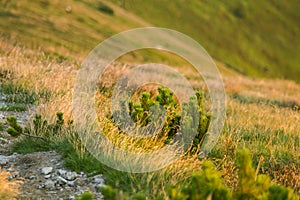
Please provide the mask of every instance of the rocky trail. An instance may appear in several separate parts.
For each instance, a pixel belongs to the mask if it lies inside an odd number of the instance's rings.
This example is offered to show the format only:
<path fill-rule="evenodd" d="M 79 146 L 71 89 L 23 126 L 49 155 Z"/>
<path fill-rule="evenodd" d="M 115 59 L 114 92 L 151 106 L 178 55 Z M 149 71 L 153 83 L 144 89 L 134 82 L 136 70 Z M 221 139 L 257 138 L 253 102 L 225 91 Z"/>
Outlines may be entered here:
<path fill-rule="evenodd" d="M 67 170 L 63 165 L 63 161 L 60 155 L 56 151 L 42 152 L 38 152 L 27 154 L 18 154 L 9 151 L 10 147 L 16 139 L 6 133 L 5 129 L 8 125 L 6 121 L 7 116 L 17 116 L 19 124 L 24 125 L 27 119 L 30 115 L 29 111 L 22 112 L 0 111 L 0 124 L 2 124 L 2 130 L 0 130 L 0 166 L 3 171 L 7 171 L 11 173 L 7 180 L 21 180 L 20 190 L 20 195 L 18 199 L 31 199 L 35 200 L 60 199 L 62 200 L 67 199 L 75 199 L 76 196 L 86 191 L 92 191 L 95 195 L 95 199 L 102 199 L 102 196 L 98 189 L 104 185 L 104 177 L 101 175 L 97 175 L 89 178 L 84 172 L 78 173 Z M 0 94 L 0 107 L 5 106 L 5 96 Z"/>

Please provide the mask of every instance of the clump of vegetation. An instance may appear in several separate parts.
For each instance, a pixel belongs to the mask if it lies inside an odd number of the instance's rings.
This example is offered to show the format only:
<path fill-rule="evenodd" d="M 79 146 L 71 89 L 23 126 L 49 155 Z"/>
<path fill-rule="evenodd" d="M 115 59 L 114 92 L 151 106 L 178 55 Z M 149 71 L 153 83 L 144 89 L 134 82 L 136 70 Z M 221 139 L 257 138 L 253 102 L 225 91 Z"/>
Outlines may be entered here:
<path fill-rule="evenodd" d="M 191 176 L 189 185 L 181 185 L 182 189 L 180 190 L 171 187 L 168 190 L 169 199 L 183 200 L 196 199 L 242 199 L 285 199 L 296 200 L 297 196 L 291 188 L 286 187 L 275 184 L 271 182 L 268 176 L 264 175 L 256 175 L 255 170 L 252 166 L 250 154 L 248 150 L 238 152 L 237 164 L 239 169 L 239 183 L 238 187 L 236 191 L 231 191 L 228 187 L 224 185 L 220 174 L 215 168 L 211 161 L 205 161 L 202 166 L 202 171 L 198 172 Z"/>
<path fill-rule="evenodd" d="M 164 143 L 169 144 L 178 132 L 182 132 L 184 136 L 184 139 L 188 139 L 189 135 L 196 132 L 197 133 L 195 137 L 192 141 L 194 141 L 190 149 L 191 152 L 196 153 L 199 148 L 202 141 L 207 131 L 211 116 L 204 110 L 204 93 L 198 92 L 196 93 L 196 97 L 192 97 L 188 103 L 183 103 L 182 107 L 182 111 L 180 111 L 180 107 L 173 94 L 170 90 L 164 87 L 158 87 L 158 95 L 152 95 L 148 92 L 143 92 L 139 100 L 129 102 L 129 113 L 134 122 L 141 126 L 145 126 L 154 121 L 158 121 L 160 116 L 156 116 L 156 113 L 151 112 L 151 107 L 159 108 L 158 106 L 164 107 L 165 111 L 165 118 L 161 121 L 165 122 L 165 123 L 161 131 L 158 135 L 159 138 L 164 138 Z M 118 115 L 122 118 L 119 120 L 117 125 L 122 126 L 123 119 L 121 114 L 126 112 L 126 107 L 124 103 L 123 103 L 120 110 L 116 111 Z M 192 130 L 193 127 L 197 127 L 197 130 Z M 199 118 L 195 117 L 199 115 Z"/>
<path fill-rule="evenodd" d="M 142 193 L 136 193 L 132 195 L 129 195 L 129 194 L 125 192 L 119 191 L 117 189 L 110 187 L 112 186 L 107 185 L 105 186 L 100 188 L 100 191 L 102 195 L 103 195 L 106 200 L 117 200 L 121 199 L 126 200 L 146 200 L 146 196 Z"/>
<path fill-rule="evenodd" d="M 9 124 L 9 128 L 7 129 L 7 133 L 12 136 L 15 137 L 22 135 L 26 136 L 40 139 L 46 141 L 48 140 L 50 136 L 59 134 L 62 130 L 64 128 L 65 124 L 62 112 L 59 112 L 55 115 L 57 115 L 57 119 L 55 123 L 50 124 L 49 125 L 47 120 L 42 119 L 42 115 L 36 114 L 33 120 L 33 127 L 28 127 L 22 128 L 17 122 L 17 118 L 13 116 L 11 116 L 7 117 L 7 121 Z M 67 127 L 69 128 L 71 127 L 73 122 L 72 121 L 68 121 Z"/>
<path fill-rule="evenodd" d="M 83 193 L 79 196 L 74 199 L 76 200 L 92 200 L 94 198 L 94 194 L 91 192 L 85 192 Z"/>
<path fill-rule="evenodd" d="M 238 200 L 243 199 L 251 199 L 262 200 L 266 199 L 273 200 L 295 200 L 299 199 L 292 189 L 287 187 L 281 186 L 271 182 L 269 177 L 265 175 L 257 175 L 252 165 L 252 162 L 249 150 L 243 150 L 238 153 L 237 164 L 239 171 L 239 182 L 237 190 L 233 191 L 224 184 L 220 173 L 215 167 L 211 161 L 204 161 L 202 165 L 202 171 L 193 174 L 190 178 L 189 184 L 181 185 L 181 190 L 176 189 L 175 186 L 170 186 L 167 190 L 168 198 L 174 200 L 210 199 L 219 200 L 230 200 L 234 199 Z M 105 199 L 113 200 L 122 199 L 146 199 L 145 195 L 141 194 L 136 197 L 125 192 L 120 191 L 110 186 L 106 186 L 100 189 Z M 158 199 L 163 199 L 162 197 L 158 197 Z"/>

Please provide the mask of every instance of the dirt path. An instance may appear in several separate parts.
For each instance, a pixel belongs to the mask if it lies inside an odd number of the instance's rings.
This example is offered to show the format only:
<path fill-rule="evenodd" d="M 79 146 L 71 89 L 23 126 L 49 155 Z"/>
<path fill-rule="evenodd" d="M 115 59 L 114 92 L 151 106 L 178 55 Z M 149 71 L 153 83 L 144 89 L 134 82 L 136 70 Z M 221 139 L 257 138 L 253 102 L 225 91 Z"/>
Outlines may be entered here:
<path fill-rule="evenodd" d="M 21 180 L 22 184 L 20 188 L 20 194 L 19 199 L 47 200 L 48 199 L 75 199 L 76 196 L 86 191 L 91 191 L 95 193 L 95 199 L 102 199 L 102 195 L 98 192 L 100 187 L 104 185 L 104 179 L 102 175 L 98 175 L 93 177 L 88 177 L 84 172 L 78 173 L 67 170 L 63 166 L 63 161 L 60 155 L 54 151 L 44 152 L 39 152 L 27 154 L 15 154 L 9 155 L 9 149 L 11 145 L 16 139 L 7 134 L 5 130 L 0 130 L 0 166 L 2 170 L 11 172 L 11 176 L 7 180 Z M 0 111 L 0 124 L 7 129 L 6 116 L 17 116 L 19 124 L 24 125 L 26 119 L 30 116 L 30 112 L 12 112 Z M 0 93 L 0 108 L 5 104 L 4 97 Z"/>

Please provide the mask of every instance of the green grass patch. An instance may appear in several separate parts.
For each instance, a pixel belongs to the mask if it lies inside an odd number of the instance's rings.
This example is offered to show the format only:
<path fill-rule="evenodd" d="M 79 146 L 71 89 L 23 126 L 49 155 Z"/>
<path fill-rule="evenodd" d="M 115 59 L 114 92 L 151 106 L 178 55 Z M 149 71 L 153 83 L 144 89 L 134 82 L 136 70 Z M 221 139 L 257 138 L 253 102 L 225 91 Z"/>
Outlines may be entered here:
<path fill-rule="evenodd" d="M 51 95 L 50 91 L 46 90 L 41 90 L 37 92 L 29 89 L 26 87 L 22 85 L 9 82 L 4 82 L 0 84 L 0 93 L 5 94 L 6 96 L 5 101 L 9 103 L 24 104 L 34 104 L 39 103 L 40 99 L 44 99 L 45 101 L 49 101 Z"/>
<path fill-rule="evenodd" d="M 28 137 L 23 137 L 23 138 L 15 142 L 12 146 L 11 150 L 12 154 L 14 152 L 21 154 L 24 154 L 43 151 L 48 151 L 53 149 L 52 144 L 50 144 L 46 142 L 39 139 L 32 138 Z"/>
<path fill-rule="evenodd" d="M 27 110 L 26 106 L 25 106 L 21 104 L 15 104 L 11 105 L 7 105 L 0 108 L 0 111 L 9 111 L 22 112 Z"/>

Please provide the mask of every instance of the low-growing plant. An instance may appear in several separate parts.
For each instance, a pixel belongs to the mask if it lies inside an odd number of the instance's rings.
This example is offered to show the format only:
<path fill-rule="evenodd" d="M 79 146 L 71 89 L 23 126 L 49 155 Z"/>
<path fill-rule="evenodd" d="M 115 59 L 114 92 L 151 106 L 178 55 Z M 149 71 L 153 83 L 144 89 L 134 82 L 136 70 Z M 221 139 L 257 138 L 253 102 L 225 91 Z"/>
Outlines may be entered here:
<path fill-rule="evenodd" d="M 261 200 L 266 199 L 273 200 L 277 199 L 288 200 L 294 200 L 299 199 L 292 189 L 272 183 L 269 177 L 263 174 L 257 175 L 255 170 L 252 165 L 252 162 L 249 150 L 238 151 L 237 164 L 239 171 L 239 180 L 238 187 L 236 191 L 232 191 L 224 185 L 220 175 L 213 165 L 210 161 L 205 161 L 202 166 L 202 171 L 193 175 L 191 179 L 191 183 L 187 186 L 183 187 L 182 191 L 177 191 L 171 188 L 168 192 L 170 199 L 182 200 L 197 199 L 212 199 L 216 200 L 221 199 L 227 200 L 228 199 L 235 199 L 239 200 L 254 199 Z"/>
<path fill-rule="evenodd" d="M 57 119 L 55 123 L 48 124 L 48 120 L 42 119 L 42 117 L 39 113 L 34 116 L 33 123 L 33 127 L 26 127 L 24 128 L 20 126 L 17 122 L 17 118 L 13 116 L 6 117 L 9 124 L 9 128 L 7 129 L 7 133 L 12 136 L 15 137 L 22 135 L 35 138 L 41 139 L 45 141 L 47 141 L 52 135 L 56 135 L 61 133 L 63 128 L 69 128 L 71 127 L 73 122 L 69 120 L 66 126 L 65 124 L 62 112 L 58 112 L 57 115 Z"/>
<path fill-rule="evenodd" d="M 91 192 L 85 192 L 83 193 L 74 199 L 77 200 L 92 200 L 94 198 L 94 194 Z"/>
<path fill-rule="evenodd" d="M 155 134 L 160 138 L 164 138 L 164 143 L 169 144 L 178 132 L 183 132 L 183 140 L 193 141 L 189 151 L 196 154 L 208 128 L 210 121 L 210 115 L 204 111 L 204 93 L 196 92 L 196 97 L 191 97 L 188 103 L 183 103 L 181 111 L 180 113 L 180 107 L 177 101 L 172 92 L 168 89 L 164 87 L 158 87 L 158 95 L 152 95 L 148 92 L 143 92 L 140 98 L 136 101 L 131 100 L 128 105 L 129 109 L 129 113 L 134 122 L 141 126 L 145 126 L 152 122 L 152 121 L 159 125 L 163 122 L 165 123 L 160 132 Z M 120 110 L 117 110 L 115 114 L 121 116 L 118 122 L 116 122 L 117 126 L 122 126 L 122 123 L 126 122 L 124 117 L 122 117 L 122 113 L 126 113 L 126 107 L 125 102 L 121 102 L 121 106 Z M 161 119 L 161 116 L 158 115 L 151 110 L 151 107 L 155 107 L 159 109 L 159 106 L 165 108 L 165 115 L 164 119 Z M 193 133 L 197 133 L 194 138 L 190 138 Z M 157 123 L 159 119 L 161 123 Z"/>
<path fill-rule="evenodd" d="M 142 193 L 139 192 L 131 195 L 125 192 L 117 190 L 117 189 L 110 187 L 112 186 L 106 185 L 100 188 L 100 190 L 101 194 L 103 195 L 105 200 L 117 200 L 121 199 L 126 200 L 146 200 L 146 196 Z"/>

